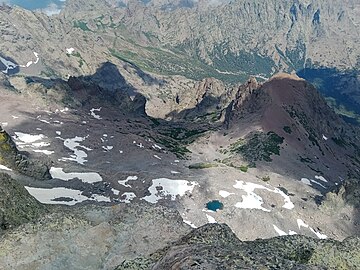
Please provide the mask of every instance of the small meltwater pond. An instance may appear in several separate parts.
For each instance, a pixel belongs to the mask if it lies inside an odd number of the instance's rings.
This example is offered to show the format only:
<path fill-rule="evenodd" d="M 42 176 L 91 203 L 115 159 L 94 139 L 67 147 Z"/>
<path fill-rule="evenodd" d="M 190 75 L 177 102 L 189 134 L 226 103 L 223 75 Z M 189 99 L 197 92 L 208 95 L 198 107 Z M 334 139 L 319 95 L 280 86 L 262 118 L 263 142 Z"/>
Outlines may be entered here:
<path fill-rule="evenodd" d="M 209 210 L 213 211 L 222 210 L 223 208 L 223 203 L 221 203 L 221 202 L 217 200 L 212 200 L 214 201 L 211 201 L 206 204 L 206 208 Z"/>

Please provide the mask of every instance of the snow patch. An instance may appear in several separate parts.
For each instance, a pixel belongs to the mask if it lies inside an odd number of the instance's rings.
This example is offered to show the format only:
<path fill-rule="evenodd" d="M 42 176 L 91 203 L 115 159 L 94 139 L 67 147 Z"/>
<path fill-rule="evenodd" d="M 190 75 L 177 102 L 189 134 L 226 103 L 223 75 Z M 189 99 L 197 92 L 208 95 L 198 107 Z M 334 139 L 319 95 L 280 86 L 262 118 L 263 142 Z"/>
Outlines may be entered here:
<path fill-rule="evenodd" d="M 88 151 L 89 151 L 93 150 L 84 146 L 79 143 L 80 142 L 84 141 L 87 137 L 80 137 L 76 136 L 75 138 L 69 138 L 64 140 L 64 146 L 74 152 L 74 154 L 69 156 L 71 157 L 70 158 L 66 158 L 64 157 L 59 160 L 62 161 L 74 161 L 78 163 L 79 164 L 84 165 L 85 162 L 87 162 L 87 154 L 85 151 L 81 150 L 81 148 Z"/>
<path fill-rule="evenodd" d="M 317 176 L 316 174 L 315 179 L 316 179 L 327 183 L 328 181 L 322 176 Z"/>
<path fill-rule="evenodd" d="M 208 223 L 217 223 L 217 221 L 215 220 L 216 219 L 211 216 L 207 214 L 206 213 L 207 220 L 208 218 Z"/>
<path fill-rule="evenodd" d="M 105 151 L 109 151 L 113 149 L 113 146 L 102 146 L 102 147 Z"/>
<path fill-rule="evenodd" d="M 287 233 L 278 228 L 277 226 L 273 224 L 274 231 L 275 230 L 278 234 L 279 236 L 292 235 L 296 235 L 297 233 L 295 231 L 289 230 L 289 232 Z"/>
<path fill-rule="evenodd" d="M 135 181 L 139 178 L 136 176 L 129 176 L 124 180 L 120 180 L 117 182 L 121 185 L 125 186 L 126 187 L 130 187 L 131 189 L 131 185 L 127 184 L 128 181 Z"/>
<path fill-rule="evenodd" d="M 48 189 L 44 188 L 37 188 L 25 186 L 25 187 L 30 194 L 32 196 L 40 202 L 46 204 L 57 204 L 74 205 L 81 202 L 88 200 L 100 202 L 110 202 L 110 198 L 102 196 L 103 195 L 93 194 L 90 198 L 82 195 L 82 191 L 78 190 L 70 189 L 62 187 L 52 188 Z M 60 201 L 54 200 L 58 198 L 68 198 L 73 199 L 68 201 Z"/>
<path fill-rule="evenodd" d="M 52 124 L 48 121 L 43 119 L 40 119 L 38 118 L 39 121 L 47 124 Z"/>
<path fill-rule="evenodd" d="M 325 189 L 327 188 L 322 184 L 317 181 L 311 179 L 305 178 L 301 178 L 301 182 L 309 186 L 313 186 L 313 184 L 315 184 L 320 186 Z M 327 182 L 326 179 L 325 181 Z M 323 181 L 322 179 L 321 181 Z M 316 179 L 316 176 L 315 177 Z"/>
<path fill-rule="evenodd" d="M 39 54 L 37 52 L 33 52 L 34 55 L 36 59 L 37 60 L 33 61 L 32 60 L 27 62 L 26 65 L 20 65 L 20 67 L 27 68 L 34 64 L 37 64 L 39 61 Z"/>
<path fill-rule="evenodd" d="M 326 235 L 316 231 L 307 224 L 302 220 L 301 219 L 297 219 L 297 224 L 299 229 L 301 229 L 301 227 L 307 228 L 313 233 L 320 239 L 327 239 L 327 236 Z"/>
<path fill-rule="evenodd" d="M 144 148 L 144 145 L 142 143 L 138 143 L 138 145 L 136 141 L 133 141 L 133 144 L 137 144 L 135 145 L 138 146 L 140 148 Z"/>
<path fill-rule="evenodd" d="M 274 230 L 277 232 L 279 236 L 283 236 L 287 235 L 287 233 L 278 228 L 276 225 L 273 225 Z"/>
<path fill-rule="evenodd" d="M 42 134 L 33 135 L 20 132 L 15 132 L 15 136 L 13 136 L 13 138 L 16 144 L 19 148 L 23 148 L 27 147 L 34 148 L 40 148 L 50 146 L 50 143 L 46 142 L 38 142 L 41 140 L 47 138 L 47 137 Z M 32 148 L 32 151 L 45 154 L 50 155 L 54 153 L 54 151 L 46 150 L 35 149 L 34 151 Z"/>
<path fill-rule="evenodd" d="M 188 192 L 192 192 L 194 188 L 199 183 L 195 182 L 190 182 L 186 180 L 175 180 L 164 178 L 160 178 L 158 179 L 153 179 L 152 184 L 149 188 L 150 195 L 142 198 L 142 200 L 145 200 L 151 203 L 157 203 L 161 199 L 166 198 L 164 197 L 170 196 L 173 201 L 175 200 L 177 196 L 184 196 Z"/>
<path fill-rule="evenodd" d="M 236 181 L 236 183 L 233 187 L 237 189 L 240 189 L 246 192 L 248 194 L 242 196 L 243 201 L 241 202 L 236 203 L 235 207 L 239 208 L 248 209 L 257 209 L 262 210 L 266 212 L 270 212 L 271 211 L 267 209 L 262 206 L 263 202 L 264 202 L 261 196 L 257 195 L 254 191 L 256 189 L 267 190 L 267 191 L 281 195 L 284 199 L 284 205 L 281 207 L 288 209 L 293 209 L 294 205 L 291 201 L 289 196 L 287 195 L 282 191 L 277 188 L 273 190 L 261 185 L 248 182 L 240 181 Z"/>
<path fill-rule="evenodd" d="M 284 198 L 284 205 L 282 207 L 290 210 L 294 208 L 294 204 L 291 201 L 289 196 L 287 195 L 281 190 L 277 188 L 275 188 L 272 192 L 276 193 L 280 195 Z"/>
<path fill-rule="evenodd" d="M 154 149 L 162 150 L 160 149 L 162 149 L 159 145 L 155 144 L 151 147 Z"/>
<path fill-rule="evenodd" d="M 39 143 L 34 143 L 31 145 L 37 148 L 50 146 L 50 143 L 43 142 L 37 142 Z"/>
<path fill-rule="evenodd" d="M 187 224 L 193 228 L 197 228 L 198 227 L 191 222 L 191 221 L 183 219 L 183 222 Z"/>
<path fill-rule="evenodd" d="M 42 153 L 46 155 L 51 155 L 55 153 L 55 151 L 45 150 L 33 150 L 33 151 L 38 153 Z"/>
<path fill-rule="evenodd" d="M 59 168 L 51 167 L 50 169 L 50 173 L 53 178 L 57 178 L 66 181 L 76 178 L 80 179 L 82 182 L 87 183 L 93 183 L 100 182 L 103 180 L 101 176 L 97 173 L 93 172 L 83 173 L 67 173 L 63 171 L 63 168 Z"/>
<path fill-rule="evenodd" d="M 96 119 L 100 120 L 102 119 L 99 115 L 95 114 L 95 111 L 100 112 L 102 108 L 101 106 L 100 108 L 95 109 L 97 108 L 93 108 L 90 110 L 91 116 L 92 116 Z"/>
<path fill-rule="evenodd" d="M 75 49 L 71 47 L 72 48 L 66 48 L 66 54 L 71 55 L 74 53 Z"/>
<path fill-rule="evenodd" d="M 33 135 L 20 132 L 15 132 L 14 135 L 15 133 L 14 139 L 22 142 L 19 143 L 21 144 L 30 144 L 43 139 L 47 137 L 42 134 L 34 135 Z"/>
<path fill-rule="evenodd" d="M 312 185 L 309 179 L 305 178 L 301 178 L 301 182 L 307 185 L 312 186 Z"/>
<path fill-rule="evenodd" d="M 120 202 L 129 203 L 136 197 L 135 193 L 131 192 L 126 192 L 122 194 L 121 197 L 125 197 L 124 199 L 120 200 Z"/>
<path fill-rule="evenodd" d="M 13 170 L 5 166 L 0 164 L 0 170 L 12 171 Z"/>
<path fill-rule="evenodd" d="M 225 198 L 233 194 L 234 194 L 236 193 L 232 193 L 222 190 L 220 190 L 219 193 L 220 196 L 224 198 Z"/>

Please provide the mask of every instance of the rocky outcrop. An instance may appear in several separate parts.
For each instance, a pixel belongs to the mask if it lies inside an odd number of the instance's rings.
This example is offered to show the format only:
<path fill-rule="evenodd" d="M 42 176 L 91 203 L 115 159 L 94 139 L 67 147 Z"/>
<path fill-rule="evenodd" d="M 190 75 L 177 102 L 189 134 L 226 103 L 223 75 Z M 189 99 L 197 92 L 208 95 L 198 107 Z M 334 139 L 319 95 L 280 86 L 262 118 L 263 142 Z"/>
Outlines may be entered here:
<path fill-rule="evenodd" d="M 0 127 L 0 164 L 8 167 L 22 174 L 32 177 L 36 179 L 41 180 L 51 179 L 51 175 L 50 175 L 48 166 L 44 163 L 40 161 L 36 160 L 32 160 L 26 155 L 18 151 L 14 142 L 8 133 Z"/>
<path fill-rule="evenodd" d="M 54 210 L 51 214 L 44 215 L 41 219 L 35 222 L 23 225 L 7 232 L 0 239 L 0 269 L 6 270 L 21 269 L 28 270 L 41 269 L 73 269 L 84 270 L 113 269 L 125 260 L 129 260 L 141 256 L 147 256 L 157 249 L 161 249 L 171 242 L 189 232 L 190 228 L 182 221 L 181 217 L 177 212 L 164 207 L 150 205 L 145 204 L 126 204 L 110 206 L 88 205 L 69 208 L 62 207 Z"/>
<path fill-rule="evenodd" d="M 354 207 L 358 211 L 360 208 L 360 191 L 359 180 L 354 178 L 350 178 L 345 180 L 341 185 L 337 186 L 335 190 L 327 193 L 325 199 L 320 203 L 323 210 L 330 211 L 336 211 L 340 208 L 346 205 L 350 205 Z"/>
<path fill-rule="evenodd" d="M 213 122 L 220 120 L 223 115 L 226 108 L 234 98 L 237 91 L 237 86 L 229 85 L 215 78 L 206 78 L 198 82 L 197 81 L 193 87 L 177 94 L 174 101 L 179 105 L 179 107 L 183 106 L 183 110 L 170 114 L 175 119 L 185 119 L 189 120 L 198 119 L 206 120 Z"/>
<path fill-rule="evenodd" d="M 346 239 L 342 242 L 327 240 L 317 240 L 303 236 L 288 236 L 250 242 L 241 242 L 226 224 L 208 224 L 193 231 L 167 247 L 154 253 L 147 257 L 140 257 L 134 260 L 126 261 L 115 270 L 136 269 L 154 269 L 152 270 L 170 269 L 287 269 L 357 269 L 360 262 L 360 239 L 355 237 Z"/>
<path fill-rule="evenodd" d="M 244 109 L 243 103 L 252 97 L 252 93 L 262 85 L 260 84 L 259 84 L 255 78 L 251 78 L 244 84 L 239 86 L 236 93 L 235 98 L 231 101 L 229 105 L 226 109 L 225 121 L 224 122 L 226 128 L 230 128 L 232 124 L 232 120 L 238 117 L 239 116 L 235 115 L 240 111 Z"/>
<path fill-rule="evenodd" d="M 38 218 L 47 213 L 47 208 L 41 204 L 27 192 L 25 188 L 17 183 L 17 182 L 8 175 L 0 172 L 0 234 L 2 229 L 3 230 L 9 229 L 34 220 Z"/>

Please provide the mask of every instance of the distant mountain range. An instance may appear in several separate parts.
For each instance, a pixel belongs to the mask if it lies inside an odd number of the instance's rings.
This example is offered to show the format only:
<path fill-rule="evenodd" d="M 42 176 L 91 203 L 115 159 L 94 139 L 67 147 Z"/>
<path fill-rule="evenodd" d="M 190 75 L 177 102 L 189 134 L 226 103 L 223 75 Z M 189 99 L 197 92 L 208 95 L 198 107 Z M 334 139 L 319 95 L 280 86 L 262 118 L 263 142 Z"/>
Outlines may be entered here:
<path fill-rule="evenodd" d="M 65 77 L 70 69 L 77 74 L 86 74 L 93 73 L 104 57 L 114 62 L 125 62 L 135 65 L 144 71 L 165 75 L 181 75 L 191 79 L 199 80 L 208 77 L 213 77 L 230 83 L 243 82 L 251 75 L 260 79 L 265 79 L 280 71 L 293 72 L 315 84 L 328 99 L 328 103 L 346 119 L 355 123 L 359 121 L 360 107 L 359 72 L 360 64 L 359 49 L 360 38 L 359 2 L 354 0 L 344 2 L 339 0 L 333 1 L 330 6 L 327 1 L 232 1 L 174 1 L 124 1 L 106 0 L 76 1 L 68 0 L 64 9 L 59 16 L 46 17 L 40 14 L 33 14 L 15 9 L 7 12 L 2 11 L 3 23 L 1 27 L 4 40 L 0 46 L 0 52 L 20 63 L 20 59 L 29 58 L 33 51 L 40 53 L 44 66 L 36 72 L 48 76 L 55 75 Z M 64 49 L 76 47 L 75 53 L 68 55 Z M 14 48 L 13 41 L 18 44 Z"/>

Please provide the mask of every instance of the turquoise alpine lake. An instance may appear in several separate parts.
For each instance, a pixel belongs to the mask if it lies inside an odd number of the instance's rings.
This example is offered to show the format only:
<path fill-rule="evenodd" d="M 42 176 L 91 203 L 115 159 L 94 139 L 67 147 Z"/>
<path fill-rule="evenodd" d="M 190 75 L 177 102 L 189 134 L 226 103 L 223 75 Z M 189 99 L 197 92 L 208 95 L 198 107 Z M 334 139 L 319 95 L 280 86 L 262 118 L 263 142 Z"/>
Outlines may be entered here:
<path fill-rule="evenodd" d="M 223 208 L 223 203 L 221 203 L 221 202 L 217 200 L 212 200 L 214 201 L 211 201 L 206 204 L 206 208 L 209 210 L 215 211 L 220 210 L 224 209 Z"/>

